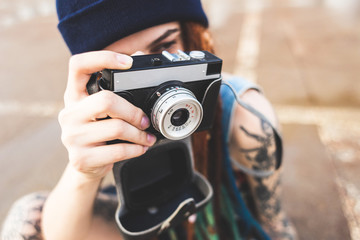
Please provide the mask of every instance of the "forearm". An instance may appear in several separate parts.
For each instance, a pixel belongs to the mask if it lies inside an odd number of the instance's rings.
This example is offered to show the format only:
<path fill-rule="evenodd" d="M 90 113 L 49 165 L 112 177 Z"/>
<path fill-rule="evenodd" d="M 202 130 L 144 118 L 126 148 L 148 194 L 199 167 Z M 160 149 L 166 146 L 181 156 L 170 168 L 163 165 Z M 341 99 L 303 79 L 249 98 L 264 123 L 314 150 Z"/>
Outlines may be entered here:
<path fill-rule="evenodd" d="M 76 171 L 69 165 L 68 165 L 61 179 L 49 196 L 45 203 L 43 211 L 42 226 L 44 238 L 53 240 L 60 239 L 65 239 L 69 240 L 74 239 L 78 240 L 85 239 L 87 234 L 89 233 L 90 227 L 93 220 L 93 205 L 101 179 L 90 179 Z"/>
<path fill-rule="evenodd" d="M 255 177 L 251 175 L 247 175 L 250 190 L 254 201 L 257 215 L 263 227 L 272 239 L 296 239 L 296 234 L 294 229 L 289 222 L 281 206 L 281 186 L 280 181 L 281 170 L 276 170 L 276 151 L 279 150 L 275 144 L 274 133 L 269 124 L 256 117 L 241 107 L 235 108 L 230 145 L 230 151 L 234 160 L 235 160 L 241 165 L 251 170 L 264 172 L 275 171 L 272 175 L 265 177 Z M 270 104 L 265 98 L 253 91 L 252 94 L 245 94 L 242 99 L 249 103 L 266 117 L 274 127 L 278 128 L 278 122 Z"/>
<path fill-rule="evenodd" d="M 238 131 L 243 133 L 245 139 L 239 143 L 233 153 L 233 158 L 242 165 L 249 169 L 256 171 L 265 171 L 263 172 L 275 171 L 270 176 L 264 177 L 256 177 L 251 175 L 247 175 L 249 185 L 255 204 L 258 216 L 261 222 L 276 221 L 276 218 L 280 218 L 279 214 L 281 209 L 280 193 L 281 195 L 280 178 L 280 170 L 275 170 L 276 163 L 275 154 L 276 148 L 273 140 L 273 134 L 261 132 L 254 126 L 251 131 L 248 127 L 242 126 Z"/>
<path fill-rule="evenodd" d="M 232 127 L 231 143 L 230 148 L 233 158 L 241 165 L 254 171 L 269 172 L 274 171 L 273 174 L 267 177 L 256 177 L 248 175 L 249 182 L 257 207 L 259 215 L 267 215 L 269 218 L 274 217 L 274 214 L 270 214 L 269 211 L 274 211 L 279 202 L 280 189 L 279 186 L 279 171 L 276 170 L 276 152 L 278 151 L 273 130 L 269 124 L 265 121 L 239 106 L 236 106 L 234 113 L 234 119 Z M 245 100 L 265 116 L 270 123 L 274 126 L 278 126 L 275 114 L 269 102 L 260 94 L 254 91 L 247 91 L 242 99 Z"/>
<path fill-rule="evenodd" d="M 147 149 L 156 142 L 156 137 L 144 131 L 150 126 L 150 121 L 147 116 L 142 110 L 111 91 L 101 91 L 88 96 L 86 86 L 91 74 L 106 69 L 127 69 L 131 67 L 132 61 L 131 57 L 111 51 L 95 51 L 71 56 L 69 63 L 69 74 L 67 87 L 64 96 L 65 108 L 61 110 L 58 117 L 62 132 L 61 139 L 69 154 L 69 164 L 58 184 L 52 192 L 44 205 L 42 225 L 45 238 L 50 240 L 63 239 L 69 240 L 73 239 L 80 240 L 87 238 L 94 223 L 93 209 L 96 196 L 101 180 L 106 174 L 110 172 L 115 162 L 136 157 L 145 153 Z M 113 144 L 105 144 L 114 139 L 124 140 L 124 142 Z"/>

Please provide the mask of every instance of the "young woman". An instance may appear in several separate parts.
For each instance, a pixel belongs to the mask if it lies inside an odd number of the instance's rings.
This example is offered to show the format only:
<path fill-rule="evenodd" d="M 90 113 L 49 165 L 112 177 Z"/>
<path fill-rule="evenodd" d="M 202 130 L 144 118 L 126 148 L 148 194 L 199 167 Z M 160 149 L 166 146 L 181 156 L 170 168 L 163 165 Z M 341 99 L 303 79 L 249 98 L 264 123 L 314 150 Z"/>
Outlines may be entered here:
<path fill-rule="evenodd" d="M 201 50 L 214 51 L 211 37 L 207 29 L 208 23 L 199 0 L 168 0 L 146 1 L 105 0 L 101 1 L 89 0 L 78 1 L 66 0 L 57 0 L 57 9 L 60 22 L 59 29 L 73 55 L 70 59 L 67 86 L 64 96 L 65 108 L 59 113 L 59 120 L 62 130 L 62 140 L 69 153 L 69 162 L 60 180 L 50 194 L 34 194 L 23 199 L 14 206 L 5 224 L 3 233 L 4 239 L 77 239 L 122 239 L 114 220 L 114 212 L 118 202 L 113 195 L 100 191 L 102 179 L 111 171 L 114 163 L 144 154 L 156 141 L 156 137 L 146 131 L 151 122 L 143 111 L 110 91 L 101 91 L 92 95 L 87 94 L 86 85 L 91 75 L 106 68 L 117 69 L 129 69 L 132 64 L 131 55 L 160 53 L 164 50 L 174 52 L 179 49 L 184 51 Z M 236 86 L 237 95 L 245 102 L 262 114 L 267 120 L 265 121 L 241 106 L 225 98 L 232 94 L 222 86 L 214 127 L 211 131 L 192 134 L 196 169 L 206 176 L 212 184 L 215 192 L 211 209 L 204 213 L 199 213 L 196 221 L 193 217 L 180 228 L 166 232 L 159 238 L 173 237 L 193 239 L 235 239 L 239 237 L 261 239 L 295 239 L 295 234 L 281 207 L 280 194 L 279 171 L 263 176 L 251 175 L 259 171 L 273 171 L 276 167 L 276 154 L 281 151 L 275 141 L 274 133 L 271 129 L 270 124 L 278 128 L 278 122 L 270 105 L 257 86 L 243 79 L 223 74 L 224 78 Z M 229 188 L 228 174 L 236 176 L 235 185 L 243 200 L 247 202 L 247 208 L 239 211 L 241 205 Z M 226 171 L 224 149 L 231 155 L 233 169 L 231 173 Z M 120 143 L 107 146 L 106 141 L 120 139 L 134 144 Z M 214 221 L 203 221 L 201 214 L 213 215 Z M 26 213 L 20 218 L 24 221 L 13 224 L 19 211 Z M 230 202 L 231 208 L 223 207 Z M 112 117 L 104 120 L 108 116 Z"/>

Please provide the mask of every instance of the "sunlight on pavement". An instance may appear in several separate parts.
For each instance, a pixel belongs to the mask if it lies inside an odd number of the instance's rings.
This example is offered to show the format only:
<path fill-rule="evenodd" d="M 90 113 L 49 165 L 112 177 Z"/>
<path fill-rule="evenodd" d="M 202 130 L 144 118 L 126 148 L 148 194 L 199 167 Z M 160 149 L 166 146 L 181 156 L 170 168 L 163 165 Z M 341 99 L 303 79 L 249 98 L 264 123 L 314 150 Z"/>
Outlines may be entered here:
<path fill-rule="evenodd" d="M 342 202 L 342 206 L 344 214 L 348 222 L 350 233 L 353 239 L 360 239 L 360 192 L 359 188 L 352 183 L 343 179 L 337 176 L 336 181 L 338 188 L 339 195 Z"/>
<path fill-rule="evenodd" d="M 305 106 L 283 105 L 276 105 L 275 108 L 281 123 L 312 124 L 319 126 L 319 132 L 322 142 L 336 141 L 340 141 L 351 136 L 359 138 L 357 143 L 360 145 L 360 108 L 342 107 L 321 107 Z"/>
<path fill-rule="evenodd" d="M 360 188 L 348 180 L 342 169 L 351 164 L 360 161 L 360 108 L 332 107 L 320 107 L 284 105 L 276 105 L 275 108 L 281 124 L 310 124 L 318 126 L 318 133 L 321 140 L 326 147 L 329 157 L 329 161 L 333 166 L 335 174 L 335 182 L 337 186 L 337 190 L 342 204 L 342 209 L 347 221 L 352 239 L 360 239 Z"/>
<path fill-rule="evenodd" d="M 36 17 L 41 17 L 48 16 L 55 13 L 55 1 L 43 0 L 37 1 L 31 0 L 33 1 L 17 1 L 3 0 L 0 4 L 0 28 L 8 28 L 13 26 L 19 23 L 28 21 Z"/>
<path fill-rule="evenodd" d="M 3 115 L 18 115 L 22 116 L 45 117 L 56 117 L 61 109 L 62 109 L 63 103 L 59 102 L 52 102 L 48 101 L 40 102 L 31 102 L 9 101 L 0 101 L 0 116 Z"/>

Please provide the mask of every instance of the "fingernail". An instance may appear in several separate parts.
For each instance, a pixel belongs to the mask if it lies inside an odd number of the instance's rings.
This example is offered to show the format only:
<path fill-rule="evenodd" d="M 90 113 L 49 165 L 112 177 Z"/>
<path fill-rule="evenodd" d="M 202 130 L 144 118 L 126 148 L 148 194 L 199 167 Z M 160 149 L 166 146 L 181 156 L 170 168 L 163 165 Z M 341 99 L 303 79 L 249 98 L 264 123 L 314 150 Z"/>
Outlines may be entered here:
<path fill-rule="evenodd" d="M 137 56 L 144 55 L 144 52 L 140 51 L 138 51 L 134 53 L 130 56 Z"/>
<path fill-rule="evenodd" d="M 192 214 L 188 219 L 188 222 L 191 223 L 195 223 L 197 217 L 196 214 Z"/>
<path fill-rule="evenodd" d="M 141 122 L 141 128 L 144 129 L 148 128 L 150 124 L 150 120 L 149 119 L 147 116 L 143 116 Z"/>
<path fill-rule="evenodd" d="M 143 149 L 144 149 L 144 153 L 150 148 L 146 146 L 144 146 Z"/>
<path fill-rule="evenodd" d="M 147 139 L 149 143 L 154 143 L 156 141 L 156 137 L 155 136 L 151 134 L 147 134 Z"/>
<path fill-rule="evenodd" d="M 131 65 L 133 61 L 132 57 L 125 55 L 119 54 L 116 56 L 118 61 L 121 65 Z"/>

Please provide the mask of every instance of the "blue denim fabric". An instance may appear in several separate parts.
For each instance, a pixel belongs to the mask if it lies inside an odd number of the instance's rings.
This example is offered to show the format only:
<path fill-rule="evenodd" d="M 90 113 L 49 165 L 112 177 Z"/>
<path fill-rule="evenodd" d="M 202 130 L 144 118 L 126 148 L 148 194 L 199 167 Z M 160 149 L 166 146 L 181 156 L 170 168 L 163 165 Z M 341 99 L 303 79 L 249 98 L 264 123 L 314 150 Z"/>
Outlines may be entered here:
<path fill-rule="evenodd" d="M 220 91 L 220 93 L 222 101 L 222 130 L 224 135 L 225 133 L 223 140 L 227 141 L 228 142 L 230 126 L 232 114 L 234 107 L 235 99 L 233 93 L 230 89 L 230 88 L 224 85 L 222 85 Z M 260 91 L 260 89 L 257 85 L 242 78 L 237 77 L 233 77 L 225 80 L 230 83 L 232 86 L 237 92 L 238 96 L 240 96 L 250 89 L 255 89 L 259 91 Z"/>
<path fill-rule="evenodd" d="M 230 88 L 222 84 L 220 91 L 222 102 L 222 138 L 223 156 L 223 160 L 224 168 L 227 174 L 226 178 L 227 180 L 227 188 L 230 193 L 233 197 L 236 213 L 240 220 L 241 224 L 241 236 L 248 237 L 255 234 L 259 239 L 271 239 L 264 231 L 261 226 L 252 215 L 246 205 L 237 186 L 236 182 L 236 178 L 234 174 L 231 162 L 229 149 L 228 148 L 229 138 L 229 134 L 231 123 L 232 116 L 234 108 L 234 103 L 236 103 L 234 95 Z M 230 79 L 227 79 L 227 81 L 236 91 L 238 96 L 240 96 L 250 89 L 254 89 L 259 90 L 259 88 L 253 83 L 241 78 L 234 77 Z"/>

